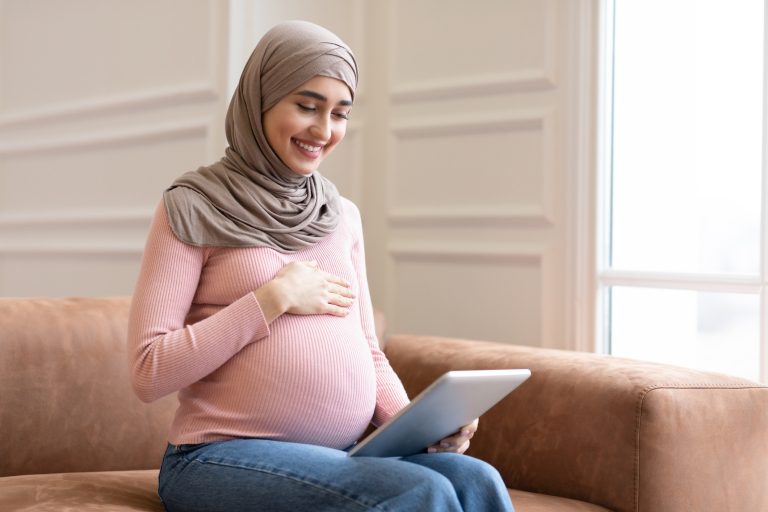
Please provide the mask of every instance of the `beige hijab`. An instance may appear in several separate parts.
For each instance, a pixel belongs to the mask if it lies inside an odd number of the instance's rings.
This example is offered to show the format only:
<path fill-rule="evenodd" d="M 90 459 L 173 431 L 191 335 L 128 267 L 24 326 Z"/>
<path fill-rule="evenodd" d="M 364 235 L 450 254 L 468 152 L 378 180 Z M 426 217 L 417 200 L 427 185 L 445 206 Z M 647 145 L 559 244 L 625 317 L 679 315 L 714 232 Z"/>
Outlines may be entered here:
<path fill-rule="evenodd" d="M 262 114 L 288 94 L 313 77 L 320 75 L 338 79 L 346 83 L 354 97 L 357 81 L 357 66 L 351 50 L 333 33 L 312 23 L 300 21 L 290 21 L 275 26 L 260 40 L 246 64 L 229 106 L 226 118 L 226 137 L 229 144 L 224 156 L 218 163 L 181 175 L 163 195 L 171 228 L 180 240 L 196 246 L 241 247 L 269 247 L 284 253 L 293 252 L 316 243 L 332 232 L 339 223 L 340 201 L 336 187 L 317 172 L 307 176 L 295 173 L 282 162 L 267 142 L 262 125 Z"/>

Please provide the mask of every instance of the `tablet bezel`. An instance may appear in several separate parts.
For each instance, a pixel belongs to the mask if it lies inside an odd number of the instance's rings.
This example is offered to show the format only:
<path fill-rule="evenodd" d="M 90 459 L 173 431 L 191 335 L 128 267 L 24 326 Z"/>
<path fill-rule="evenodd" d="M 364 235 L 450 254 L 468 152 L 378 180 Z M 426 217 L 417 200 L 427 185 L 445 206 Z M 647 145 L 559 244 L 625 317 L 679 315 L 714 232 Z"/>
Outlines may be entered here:
<path fill-rule="evenodd" d="M 505 397 L 531 376 L 530 369 L 495 369 L 491 370 L 455 370 L 444 373 L 393 417 L 349 450 L 348 456 L 398 457 L 422 452 L 428 447 L 457 432 L 462 426 L 467 425 Z"/>

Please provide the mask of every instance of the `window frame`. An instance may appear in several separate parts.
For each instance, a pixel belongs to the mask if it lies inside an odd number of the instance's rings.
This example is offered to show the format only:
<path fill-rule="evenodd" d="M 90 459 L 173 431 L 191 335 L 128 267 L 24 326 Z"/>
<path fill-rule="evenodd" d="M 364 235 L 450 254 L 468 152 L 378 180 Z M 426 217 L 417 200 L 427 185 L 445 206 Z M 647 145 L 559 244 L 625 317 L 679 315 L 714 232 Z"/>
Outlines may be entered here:
<path fill-rule="evenodd" d="M 611 289 L 618 286 L 651 288 L 663 290 L 686 290 L 698 292 L 744 293 L 758 296 L 760 303 L 759 353 L 760 381 L 768 384 L 768 166 L 766 162 L 768 151 L 768 64 L 763 67 L 763 81 L 761 178 L 760 274 L 743 276 L 708 273 L 684 273 L 618 270 L 611 267 L 612 200 L 613 148 L 613 118 L 614 0 L 601 0 L 598 14 L 597 77 L 596 180 L 596 270 L 595 274 L 596 308 L 595 348 L 598 352 L 610 354 L 611 310 Z M 768 6 L 764 6 L 764 24 L 763 47 L 764 63 L 768 55 Z"/>

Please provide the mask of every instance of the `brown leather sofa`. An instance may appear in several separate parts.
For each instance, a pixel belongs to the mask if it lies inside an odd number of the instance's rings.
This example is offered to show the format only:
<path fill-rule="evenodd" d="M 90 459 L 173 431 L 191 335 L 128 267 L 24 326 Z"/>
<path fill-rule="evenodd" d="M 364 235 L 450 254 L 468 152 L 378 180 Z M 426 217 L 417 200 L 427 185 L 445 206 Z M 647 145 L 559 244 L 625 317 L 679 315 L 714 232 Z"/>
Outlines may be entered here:
<path fill-rule="evenodd" d="M 495 464 L 505 479 L 518 512 L 560 511 L 681 512 L 729 511 L 750 512 L 768 511 L 768 386 L 717 374 L 595 355 L 445 338 L 399 335 L 388 338 L 386 352 L 412 395 L 448 369 L 515 367 L 532 369 L 532 378 L 483 417 L 469 453 Z M 172 396 L 147 406 L 132 395 L 124 348 L 129 299 L 125 298 L 87 299 L 0 299 L 0 511 L 164 510 L 156 494 L 157 472 L 175 402 Z"/>

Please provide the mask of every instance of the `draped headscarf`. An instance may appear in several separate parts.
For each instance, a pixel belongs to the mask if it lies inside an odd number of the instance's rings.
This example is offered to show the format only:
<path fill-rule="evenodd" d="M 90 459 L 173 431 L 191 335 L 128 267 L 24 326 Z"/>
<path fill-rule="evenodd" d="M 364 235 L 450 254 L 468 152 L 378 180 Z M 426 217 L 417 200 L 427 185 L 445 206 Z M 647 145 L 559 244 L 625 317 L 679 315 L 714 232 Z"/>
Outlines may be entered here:
<path fill-rule="evenodd" d="M 228 108 L 226 119 L 226 137 L 229 145 L 220 161 L 182 175 L 164 193 L 167 216 L 174 234 L 182 241 L 197 246 L 238 247 L 269 247 L 284 253 L 293 252 L 316 243 L 333 231 L 339 222 L 340 200 L 336 187 L 318 172 L 307 175 L 298 174 L 286 166 L 267 143 L 261 115 L 305 82 L 318 75 L 334 78 L 345 82 L 354 98 L 358 78 L 356 62 L 350 48 L 331 32 L 317 25 L 303 21 L 288 21 L 275 26 L 262 37 L 245 66 Z"/>

